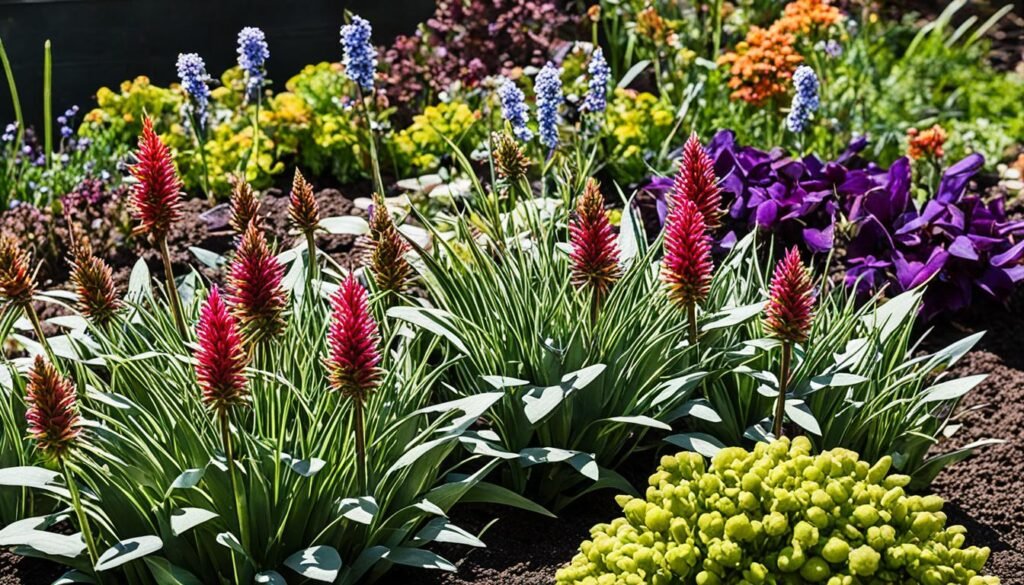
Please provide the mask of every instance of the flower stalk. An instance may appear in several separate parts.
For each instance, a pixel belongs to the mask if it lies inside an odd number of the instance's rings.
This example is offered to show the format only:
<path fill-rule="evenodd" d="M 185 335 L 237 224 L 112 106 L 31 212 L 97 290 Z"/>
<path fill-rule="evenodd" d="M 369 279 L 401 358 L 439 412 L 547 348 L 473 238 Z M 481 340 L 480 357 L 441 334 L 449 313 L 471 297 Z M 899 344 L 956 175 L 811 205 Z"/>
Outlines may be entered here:
<path fill-rule="evenodd" d="M 308 284 L 312 284 L 316 277 L 318 268 L 316 250 L 315 233 L 319 226 L 320 218 L 319 205 L 314 195 L 312 185 L 305 179 L 297 167 L 296 169 L 290 194 L 289 214 L 291 223 L 294 228 L 304 234 L 306 240 L 308 256 Z"/>
<path fill-rule="evenodd" d="M 806 341 L 809 335 L 813 317 L 813 311 L 815 299 L 812 280 L 809 272 L 801 260 L 798 250 L 794 245 L 776 267 L 770 286 L 770 296 L 765 312 L 765 327 L 770 335 L 782 342 L 782 357 L 780 365 L 778 394 L 775 407 L 773 431 L 776 437 L 782 437 L 785 399 L 790 382 L 793 346 Z"/>

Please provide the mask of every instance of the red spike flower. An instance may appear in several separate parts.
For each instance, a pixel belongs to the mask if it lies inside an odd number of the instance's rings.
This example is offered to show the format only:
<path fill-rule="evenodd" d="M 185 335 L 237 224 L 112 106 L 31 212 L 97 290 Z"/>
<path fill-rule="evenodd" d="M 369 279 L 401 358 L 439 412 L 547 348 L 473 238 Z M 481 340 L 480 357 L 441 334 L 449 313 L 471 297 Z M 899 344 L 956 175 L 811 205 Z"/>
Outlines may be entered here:
<path fill-rule="evenodd" d="M 667 285 L 669 299 L 683 308 L 689 308 L 704 301 L 709 293 L 713 269 L 711 254 L 711 243 L 708 235 L 704 217 L 696 203 L 689 199 L 680 198 L 670 210 L 666 220 L 664 249 L 665 251 L 661 274 L 662 281 Z"/>
<path fill-rule="evenodd" d="M 59 459 L 66 455 L 80 434 L 80 418 L 77 408 L 77 396 L 74 384 L 59 373 L 53 365 L 37 355 L 32 368 L 29 373 L 26 391 L 27 406 L 26 417 L 28 434 L 35 441 L 38 448 L 48 458 Z"/>
<path fill-rule="evenodd" d="M 691 134 L 684 147 L 679 170 L 675 178 L 670 198 L 670 205 L 682 199 L 687 199 L 695 203 L 704 217 L 704 221 L 709 230 L 717 228 L 722 214 L 721 206 L 722 202 L 721 192 L 714 169 L 714 163 L 695 134 Z"/>
<path fill-rule="evenodd" d="M 327 360 L 327 367 L 332 387 L 347 397 L 362 401 L 376 388 L 382 375 L 378 366 L 381 360 L 378 345 L 380 340 L 377 325 L 369 311 L 368 294 L 351 273 L 331 298 L 332 318 L 328 335 L 329 354 Z"/>
<path fill-rule="evenodd" d="M 29 306 L 35 293 L 35 285 L 32 273 L 30 269 L 30 258 L 28 254 L 14 237 L 8 234 L 1 234 L 0 239 L 0 297 L 18 306 Z"/>
<path fill-rule="evenodd" d="M 248 399 L 247 381 L 244 370 L 247 362 L 247 355 L 242 346 L 242 340 L 236 321 L 221 298 L 218 287 L 213 286 L 202 309 L 197 327 L 198 348 L 196 352 L 196 372 L 204 403 L 214 411 L 221 415 L 225 414 L 231 407 L 245 403 Z"/>
<path fill-rule="evenodd" d="M 800 343 L 806 341 L 811 327 L 815 298 L 811 276 L 808 270 L 802 262 L 797 247 L 792 247 L 776 267 L 770 287 L 768 304 L 766 308 L 765 325 L 771 335 L 785 342 Z"/>
<path fill-rule="evenodd" d="M 247 344 L 254 344 L 280 334 L 284 327 L 282 313 L 287 303 L 286 295 L 281 285 L 284 269 L 269 247 L 262 230 L 256 222 L 250 222 L 237 249 L 228 274 L 229 300 L 233 316 L 238 322 Z"/>
<path fill-rule="evenodd" d="M 172 226 L 181 216 L 181 194 L 183 185 L 175 169 L 170 151 L 153 129 L 152 119 L 146 117 L 143 123 L 143 130 L 138 142 L 138 149 L 135 154 L 138 163 L 131 166 L 130 171 L 137 182 L 131 189 L 131 207 L 140 224 L 136 229 L 135 233 L 147 233 L 156 241 L 166 238 Z"/>
<path fill-rule="evenodd" d="M 72 261 L 72 268 L 70 279 L 78 296 L 77 307 L 82 314 L 95 323 L 100 324 L 108 322 L 121 306 L 113 280 L 111 268 L 105 261 L 92 255 L 83 254 L 75 255 Z"/>
<path fill-rule="evenodd" d="M 320 219 L 319 205 L 314 195 L 312 186 L 303 176 L 300 171 L 296 169 L 290 194 L 289 216 L 293 227 L 305 234 L 310 234 L 318 228 Z"/>
<path fill-rule="evenodd" d="M 379 194 L 375 194 L 369 224 L 370 230 L 369 234 L 373 245 L 370 261 L 370 270 L 378 287 L 384 291 L 402 292 L 407 286 L 412 274 L 412 268 L 404 256 L 410 247 L 402 238 L 387 207 L 383 197 Z"/>
<path fill-rule="evenodd" d="M 591 178 L 587 182 L 569 226 L 569 236 L 572 249 L 570 255 L 573 285 L 579 288 L 590 287 L 597 299 L 603 298 L 621 275 L 619 247 L 604 207 L 604 200 L 596 180 Z"/>

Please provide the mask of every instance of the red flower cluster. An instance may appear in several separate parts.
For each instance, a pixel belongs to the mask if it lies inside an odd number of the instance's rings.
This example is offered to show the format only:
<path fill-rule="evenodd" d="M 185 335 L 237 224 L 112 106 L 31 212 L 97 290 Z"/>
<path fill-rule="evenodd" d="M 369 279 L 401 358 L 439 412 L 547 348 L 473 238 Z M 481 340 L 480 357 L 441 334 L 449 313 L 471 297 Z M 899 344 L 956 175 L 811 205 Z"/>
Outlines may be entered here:
<path fill-rule="evenodd" d="M 103 260 L 90 254 L 79 253 L 73 258 L 70 279 L 75 288 L 78 299 L 76 305 L 82 314 L 95 323 L 100 324 L 108 322 L 114 315 L 121 305 L 113 279 L 110 266 Z"/>
<path fill-rule="evenodd" d="M 713 269 L 711 257 L 711 243 L 703 216 L 696 203 L 686 198 L 680 198 L 671 209 L 666 219 L 664 248 L 665 252 L 662 264 L 661 279 L 668 286 L 668 298 L 682 308 L 689 308 L 704 301 L 709 293 Z"/>
<path fill-rule="evenodd" d="M 137 163 L 131 166 L 130 172 L 137 182 L 131 189 L 131 207 L 140 224 L 136 229 L 135 233 L 147 233 L 156 241 L 166 238 L 173 223 L 181 217 L 181 194 L 183 185 L 178 176 L 169 150 L 153 129 L 152 120 L 148 117 L 144 120 L 142 134 L 139 138 L 136 155 Z"/>
<path fill-rule="evenodd" d="M 80 417 L 77 410 L 77 396 L 74 384 L 58 372 L 54 366 L 37 354 L 33 367 L 29 373 L 26 389 L 27 410 L 26 415 L 28 433 L 42 452 L 49 458 L 61 458 L 68 452 L 80 434 Z"/>
<path fill-rule="evenodd" d="M 242 346 L 242 339 L 239 333 L 236 321 L 221 298 L 218 287 L 214 286 L 211 290 L 205 304 L 202 309 L 197 327 L 198 348 L 196 352 L 196 373 L 202 393 L 202 400 L 210 408 L 222 416 L 231 407 L 245 403 L 248 399 L 247 382 L 244 370 L 247 362 L 247 356 Z"/>
<path fill-rule="evenodd" d="M 30 258 L 28 254 L 14 237 L 8 234 L 1 234 L 0 239 L 0 296 L 15 305 L 26 306 L 31 302 L 35 292 L 35 285 L 32 273 L 29 266 Z"/>
<path fill-rule="evenodd" d="M 382 290 L 400 292 L 407 286 L 412 274 L 412 268 L 404 256 L 410 246 L 403 240 L 386 205 L 384 198 L 379 194 L 375 194 L 369 223 L 370 231 L 369 235 L 373 245 L 370 261 L 370 270 L 378 287 Z"/>
<path fill-rule="evenodd" d="M 247 343 L 254 344 L 278 335 L 285 325 L 281 315 L 287 303 L 286 295 L 281 285 L 284 268 L 269 248 L 262 230 L 256 222 L 250 222 L 237 249 L 228 273 L 229 299 L 233 315 L 239 324 Z"/>
<path fill-rule="evenodd" d="M 797 249 L 794 245 L 776 267 L 770 287 L 768 304 L 766 308 L 765 325 L 771 335 L 783 341 L 791 343 L 801 343 L 807 340 L 811 327 L 815 298 L 812 281 L 809 271 L 802 262 Z"/>
<path fill-rule="evenodd" d="M 598 182 L 591 178 L 587 182 L 569 226 L 570 243 L 572 248 L 570 259 L 572 267 L 572 283 L 578 288 L 590 287 L 598 299 L 603 298 L 621 275 L 620 252 L 615 234 L 612 229 L 604 205 L 604 199 L 600 191 Z"/>
<path fill-rule="evenodd" d="M 312 186 L 303 176 L 300 171 L 296 169 L 290 194 L 289 214 L 293 227 L 306 235 L 318 229 L 320 218 L 319 206 L 314 195 Z"/>
<path fill-rule="evenodd" d="M 362 400 L 375 390 L 381 376 L 378 366 L 381 359 L 378 347 L 379 337 L 377 325 L 369 311 L 368 294 L 351 273 L 331 298 L 332 318 L 328 335 L 329 354 L 326 363 L 332 387 L 347 397 Z"/>
<path fill-rule="evenodd" d="M 722 199 L 714 169 L 714 163 L 695 134 L 691 134 L 684 147 L 679 170 L 674 181 L 670 203 L 683 199 L 687 199 L 695 203 L 703 216 L 706 227 L 712 229 L 718 227 L 722 212 L 721 205 Z"/>
<path fill-rule="evenodd" d="M 936 124 L 922 132 L 914 128 L 907 129 L 908 145 L 908 149 L 907 153 L 909 157 L 915 160 L 928 157 L 937 158 L 942 158 L 944 155 L 944 145 L 948 137 L 946 132 L 940 125 Z"/>

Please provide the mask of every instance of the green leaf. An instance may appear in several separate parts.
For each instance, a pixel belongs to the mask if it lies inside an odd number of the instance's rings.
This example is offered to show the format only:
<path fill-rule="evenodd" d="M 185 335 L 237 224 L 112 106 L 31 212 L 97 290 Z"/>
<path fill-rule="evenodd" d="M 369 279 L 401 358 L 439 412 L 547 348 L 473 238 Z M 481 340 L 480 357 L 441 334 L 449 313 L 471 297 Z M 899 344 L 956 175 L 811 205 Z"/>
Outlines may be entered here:
<path fill-rule="evenodd" d="M 988 374 L 981 374 L 947 381 L 934 385 L 923 391 L 920 400 L 924 403 L 954 400 L 958 399 L 969 392 L 984 380 Z"/>
<path fill-rule="evenodd" d="M 369 233 L 369 227 L 368 222 L 364 218 L 356 216 L 335 216 L 321 219 L 319 224 L 322 229 L 331 234 L 338 235 L 347 235 L 360 236 Z"/>
<path fill-rule="evenodd" d="M 171 484 L 170 489 L 186 489 L 194 487 L 201 481 L 205 473 L 205 468 L 194 468 L 183 471 Z"/>
<path fill-rule="evenodd" d="M 805 430 L 816 435 L 821 436 L 821 429 L 819 424 L 807 405 L 803 400 L 797 399 L 786 399 L 784 406 L 785 414 L 796 424 Z"/>
<path fill-rule="evenodd" d="M 105 571 L 143 557 L 159 550 L 164 546 L 162 541 L 158 536 L 149 535 L 126 539 L 119 542 L 101 554 L 95 567 L 96 571 Z"/>
<path fill-rule="evenodd" d="M 461 501 L 465 503 L 488 503 L 508 506 L 532 512 L 552 518 L 557 517 L 545 508 L 513 491 L 498 485 L 487 482 L 478 482 L 468 490 Z"/>
<path fill-rule="evenodd" d="M 449 561 L 437 554 L 426 550 L 413 548 L 401 547 L 397 547 L 390 550 L 382 557 L 392 562 L 398 564 L 426 569 L 444 570 L 450 572 L 456 572 L 457 568 Z"/>
<path fill-rule="evenodd" d="M 718 453 L 718 451 L 725 447 L 718 439 L 705 433 L 694 432 L 669 436 L 665 438 L 666 442 L 673 444 L 689 451 L 696 452 L 705 457 L 712 457 Z"/>
<path fill-rule="evenodd" d="M 462 545 L 476 547 L 485 547 L 485 545 L 480 539 L 461 528 L 450 523 L 449 519 L 441 517 L 442 518 L 436 518 L 427 523 L 416 535 L 413 542 L 419 544 L 425 544 L 431 542 L 438 542 Z"/>
<path fill-rule="evenodd" d="M 334 582 L 337 577 L 342 565 L 342 560 L 337 550 L 328 546 L 315 546 L 295 553 L 288 557 L 284 563 L 287 567 L 306 578 L 329 583 Z"/>
<path fill-rule="evenodd" d="M 651 60 L 642 60 L 633 65 L 623 76 L 620 80 L 617 85 L 618 88 L 627 88 L 631 82 L 651 64 Z"/>
<path fill-rule="evenodd" d="M 173 564 L 166 559 L 161 557 L 156 557 L 148 556 L 143 559 L 154 579 L 156 585 L 202 585 L 202 581 L 189 571 Z"/>
<path fill-rule="evenodd" d="M 520 464 L 524 467 L 545 463 L 556 463 L 563 462 L 567 463 L 586 477 L 594 481 L 599 480 L 599 468 L 592 454 L 577 451 L 555 448 L 528 448 L 520 451 Z"/>
<path fill-rule="evenodd" d="M 745 322 L 761 314 L 766 303 L 762 302 L 751 304 L 724 310 L 712 316 L 713 320 L 709 323 L 705 323 L 700 329 L 704 332 L 731 327 Z"/>
<path fill-rule="evenodd" d="M 250 558 L 248 553 L 234 534 L 230 532 L 222 532 L 217 535 L 215 539 L 217 543 L 230 549 L 242 555 L 246 558 Z"/>
<path fill-rule="evenodd" d="M 422 328 L 449 341 L 463 354 L 470 355 L 469 351 L 463 342 L 450 327 L 451 314 L 439 309 L 420 307 L 402 307 L 393 307 L 387 311 L 387 316 L 404 321 Z"/>
<path fill-rule="evenodd" d="M 370 525 L 379 511 L 379 507 L 375 499 L 369 496 L 365 496 L 357 498 L 347 498 L 339 501 L 338 506 L 340 515 L 352 521 L 367 525 Z"/>
<path fill-rule="evenodd" d="M 133 267 L 130 275 L 127 294 L 127 297 L 133 301 L 137 302 L 143 299 L 152 297 L 151 276 L 148 266 L 144 258 L 139 258 Z"/>
<path fill-rule="evenodd" d="M 44 489 L 54 486 L 54 480 L 60 477 L 58 473 L 39 467 L 23 466 L 0 469 L 0 485 L 5 486 L 39 488 Z"/>
<path fill-rule="evenodd" d="M 256 575 L 253 582 L 259 584 L 280 585 L 287 585 L 286 579 L 279 573 L 275 571 L 265 571 Z"/>
<path fill-rule="evenodd" d="M 968 444 L 953 451 L 934 456 L 924 460 L 922 464 L 915 469 L 903 471 L 912 475 L 912 481 L 909 487 L 916 489 L 922 489 L 927 488 L 942 469 L 949 465 L 963 460 L 970 456 L 976 449 L 986 446 L 1004 443 L 1005 441 L 997 439 L 982 439 Z"/>
<path fill-rule="evenodd" d="M 189 249 L 196 258 L 203 264 L 213 269 L 217 269 L 227 264 L 227 258 L 209 250 L 197 247 L 191 247 L 190 245 Z"/>
<path fill-rule="evenodd" d="M 826 388 L 836 388 L 853 386 L 870 381 L 866 377 L 854 374 L 838 372 L 837 373 L 825 374 L 814 377 L 799 385 L 792 393 L 796 396 L 806 396 Z"/>
<path fill-rule="evenodd" d="M 89 575 L 77 570 L 73 570 L 65 573 L 50 585 L 68 585 L 76 583 L 96 584 L 95 580 Z"/>
<path fill-rule="evenodd" d="M 189 530 L 218 516 L 218 514 L 208 510 L 192 507 L 187 507 L 182 509 L 174 510 L 171 514 L 170 523 L 172 534 L 179 536 Z"/>
<path fill-rule="evenodd" d="M 292 471 L 303 477 L 311 477 L 318 473 L 326 465 L 326 461 L 318 458 L 313 458 L 304 460 L 292 458 L 289 454 L 281 453 L 281 460 L 286 463 Z"/>
<path fill-rule="evenodd" d="M 598 422 L 614 422 L 618 423 L 642 426 L 664 430 L 672 430 L 671 426 L 665 423 L 648 416 L 639 415 L 633 416 L 620 416 L 603 419 Z"/>
<path fill-rule="evenodd" d="M 660 390 L 652 402 L 653 406 L 687 395 L 694 389 L 707 374 L 706 372 L 694 372 L 666 381 L 660 386 Z"/>
<path fill-rule="evenodd" d="M 55 520 L 57 516 L 43 516 L 28 518 L 14 522 L 4 527 L 0 532 L 0 547 L 28 547 L 43 554 L 71 558 L 76 558 L 84 552 L 86 547 L 81 534 L 66 535 L 45 531 Z"/>

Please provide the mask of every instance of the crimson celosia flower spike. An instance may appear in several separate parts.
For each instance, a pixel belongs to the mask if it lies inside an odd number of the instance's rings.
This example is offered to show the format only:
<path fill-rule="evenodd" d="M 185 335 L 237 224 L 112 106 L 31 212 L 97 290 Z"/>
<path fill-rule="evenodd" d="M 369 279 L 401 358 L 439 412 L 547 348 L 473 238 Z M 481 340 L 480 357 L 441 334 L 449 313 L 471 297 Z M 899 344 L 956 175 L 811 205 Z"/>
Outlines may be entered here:
<path fill-rule="evenodd" d="M 811 275 L 802 262 L 797 247 L 792 247 L 776 267 L 770 287 L 768 304 L 766 308 L 765 325 L 771 335 L 785 342 L 800 343 L 805 342 L 809 334 L 813 317 L 813 310 L 815 299 Z"/>
<path fill-rule="evenodd" d="M 242 238 L 228 272 L 229 300 L 233 316 L 237 319 L 246 342 L 251 345 L 278 335 L 284 327 L 282 313 L 287 303 L 286 294 L 281 285 L 284 269 L 269 247 L 262 230 L 256 222 L 250 222 Z"/>
<path fill-rule="evenodd" d="M 345 396 L 363 402 L 375 389 L 382 375 L 378 367 L 381 359 L 378 347 L 379 337 L 377 325 L 370 313 L 367 292 L 351 273 L 331 298 L 332 316 L 328 337 L 328 350 L 327 365 L 331 386 Z"/>
<path fill-rule="evenodd" d="M 143 122 L 143 130 L 138 142 L 138 149 L 135 154 L 137 161 L 129 170 L 137 182 L 132 188 L 131 197 L 131 207 L 140 224 L 136 229 L 136 233 L 146 233 L 156 241 L 164 239 L 170 231 L 172 224 L 180 218 L 182 183 L 178 176 L 174 166 L 170 151 L 153 129 L 152 119 L 146 117 Z"/>
<path fill-rule="evenodd" d="M 590 288 L 598 302 L 607 294 L 611 287 L 621 276 L 620 252 L 616 237 L 611 227 L 597 181 L 591 178 L 587 182 L 569 226 L 569 237 L 572 250 L 570 254 L 572 273 L 572 283 L 578 288 Z"/>
<path fill-rule="evenodd" d="M 59 373 L 53 365 L 37 355 L 29 375 L 26 390 L 27 409 L 26 416 L 28 433 L 46 457 L 59 459 L 65 456 L 80 435 L 80 418 L 77 408 L 77 396 L 74 384 Z"/>
<path fill-rule="evenodd" d="M 305 234 L 311 234 L 318 228 L 320 219 L 319 205 L 314 195 L 312 186 L 303 176 L 300 171 L 296 169 L 290 194 L 289 216 L 294 228 Z"/>
<path fill-rule="evenodd" d="M 683 308 L 688 308 L 703 302 L 707 297 L 712 279 L 713 265 L 711 257 L 711 244 L 703 215 L 695 203 L 688 199 L 680 199 L 671 209 L 666 219 L 664 249 L 664 256 L 662 264 L 661 279 L 667 286 L 669 299 Z"/>
<path fill-rule="evenodd" d="M 242 346 L 242 340 L 236 321 L 221 298 L 218 287 L 213 286 L 201 311 L 197 329 L 196 372 L 204 403 L 212 410 L 222 416 L 232 407 L 243 404 L 248 400 L 247 380 L 244 372 L 247 362 L 247 355 Z"/>
<path fill-rule="evenodd" d="M 695 133 L 690 135 L 684 147 L 679 170 L 675 178 L 670 200 L 670 205 L 682 199 L 687 199 L 695 203 L 704 217 L 705 224 L 710 230 L 718 227 L 722 211 L 721 207 L 722 201 L 720 188 L 717 183 L 713 162 Z"/>
<path fill-rule="evenodd" d="M 376 284 L 381 290 L 397 292 L 402 292 L 408 284 L 412 274 L 412 268 L 404 256 L 410 247 L 401 237 L 383 197 L 379 194 L 374 194 L 369 224 L 370 236 L 373 246 L 370 261 L 370 269 Z"/>
<path fill-rule="evenodd" d="M 35 293 L 35 283 L 30 267 L 30 258 L 28 253 L 10 234 L 2 234 L 0 238 L 0 297 L 18 306 L 29 306 Z"/>

